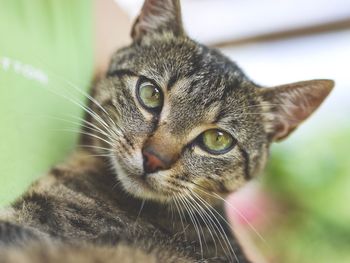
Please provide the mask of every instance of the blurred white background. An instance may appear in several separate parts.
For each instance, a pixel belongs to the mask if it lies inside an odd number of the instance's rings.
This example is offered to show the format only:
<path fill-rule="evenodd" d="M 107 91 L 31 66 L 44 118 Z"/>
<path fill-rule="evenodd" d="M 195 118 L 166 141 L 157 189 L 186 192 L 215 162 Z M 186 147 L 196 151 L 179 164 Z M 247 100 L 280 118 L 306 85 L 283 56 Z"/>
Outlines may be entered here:
<path fill-rule="evenodd" d="M 345 125 L 349 125 L 350 107 L 350 0 L 181 0 L 183 17 L 186 30 L 191 37 L 205 44 L 219 47 L 226 54 L 239 64 L 252 79 L 260 84 L 268 86 L 316 78 L 329 78 L 336 80 L 336 87 L 325 103 L 315 115 L 301 130 L 307 133 L 310 129 L 314 132 L 315 128 L 324 127 L 336 129 Z M 121 7 L 128 13 L 132 20 L 136 17 L 142 6 L 143 0 L 116 0 Z M 303 132 L 298 132 L 298 137 Z"/>
<path fill-rule="evenodd" d="M 332 22 L 345 20 L 350 18 L 350 0 L 181 0 L 183 18 L 186 29 L 191 37 L 201 42 L 209 43 L 215 43 L 233 39 L 244 38 L 274 32 L 284 31 L 304 27 L 308 27 Z M 121 7 L 133 18 L 137 15 L 141 8 L 144 0 L 116 0 Z"/>

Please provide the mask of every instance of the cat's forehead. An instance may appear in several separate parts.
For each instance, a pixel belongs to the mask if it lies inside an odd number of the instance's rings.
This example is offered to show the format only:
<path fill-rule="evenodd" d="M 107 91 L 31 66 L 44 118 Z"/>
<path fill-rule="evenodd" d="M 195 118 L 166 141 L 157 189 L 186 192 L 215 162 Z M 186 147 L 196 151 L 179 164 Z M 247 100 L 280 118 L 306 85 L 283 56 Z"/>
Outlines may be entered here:
<path fill-rule="evenodd" d="M 143 68 L 144 72 L 155 81 L 163 88 L 167 98 L 165 108 L 166 109 L 167 121 L 176 130 L 185 132 L 190 129 L 200 124 L 206 124 L 215 123 L 222 114 L 222 110 L 227 112 L 227 103 L 234 104 L 235 93 L 239 93 L 242 88 L 242 83 L 247 80 L 236 64 L 217 51 L 205 47 L 192 42 L 179 45 L 174 44 L 164 47 L 158 47 L 158 50 L 164 50 L 155 54 L 149 66 Z"/>
<path fill-rule="evenodd" d="M 233 62 L 217 50 L 208 48 L 193 41 L 188 39 L 183 39 L 166 42 L 157 42 L 150 46 L 144 47 L 139 49 L 139 60 L 137 65 L 150 74 L 157 80 L 162 81 L 164 77 L 169 77 L 170 86 L 177 80 L 183 78 L 190 78 L 193 80 L 197 79 L 203 82 L 210 82 L 217 81 L 217 78 L 223 76 L 229 81 L 235 77 L 243 77 L 244 75 L 235 63 Z"/>

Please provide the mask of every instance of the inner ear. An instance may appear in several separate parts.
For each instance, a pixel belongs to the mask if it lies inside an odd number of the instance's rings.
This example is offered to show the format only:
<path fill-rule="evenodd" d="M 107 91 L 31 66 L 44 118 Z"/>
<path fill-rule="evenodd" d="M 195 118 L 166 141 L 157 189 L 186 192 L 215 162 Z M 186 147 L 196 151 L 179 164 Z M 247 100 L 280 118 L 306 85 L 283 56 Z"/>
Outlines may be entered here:
<path fill-rule="evenodd" d="M 267 105 L 269 105 L 269 111 L 266 113 L 268 117 L 266 124 L 270 139 L 273 141 L 278 141 L 288 136 L 291 132 L 297 128 L 299 124 L 310 116 L 321 104 L 328 95 L 334 86 L 334 82 L 331 80 L 312 80 L 310 81 L 306 81 L 289 84 L 272 88 L 264 88 L 261 92 L 264 100 Z"/>
<path fill-rule="evenodd" d="M 159 34 L 163 34 L 167 32 L 172 34 L 175 36 L 179 36 L 184 34 L 182 22 L 180 3 L 179 0 L 145 0 L 145 1 L 140 14 L 134 23 L 131 35 L 135 43 L 136 42 L 140 42 L 144 37 Z"/>

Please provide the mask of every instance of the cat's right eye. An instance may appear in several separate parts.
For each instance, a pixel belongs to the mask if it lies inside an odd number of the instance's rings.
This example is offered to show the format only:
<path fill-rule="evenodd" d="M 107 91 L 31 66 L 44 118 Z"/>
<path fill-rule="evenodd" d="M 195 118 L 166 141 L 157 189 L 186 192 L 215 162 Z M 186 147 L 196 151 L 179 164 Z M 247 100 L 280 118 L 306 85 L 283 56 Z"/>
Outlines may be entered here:
<path fill-rule="evenodd" d="M 226 153 L 230 150 L 232 149 L 235 144 L 235 139 L 228 133 L 222 130 L 216 129 L 211 129 L 206 131 L 200 135 L 200 144 L 203 149 L 212 154 L 213 154 L 217 155 Z"/>
<path fill-rule="evenodd" d="M 146 109 L 152 112 L 159 112 L 161 109 L 163 105 L 163 95 L 161 90 L 154 84 L 151 81 L 147 80 L 139 80 L 136 91 L 137 97 L 141 105 Z"/>

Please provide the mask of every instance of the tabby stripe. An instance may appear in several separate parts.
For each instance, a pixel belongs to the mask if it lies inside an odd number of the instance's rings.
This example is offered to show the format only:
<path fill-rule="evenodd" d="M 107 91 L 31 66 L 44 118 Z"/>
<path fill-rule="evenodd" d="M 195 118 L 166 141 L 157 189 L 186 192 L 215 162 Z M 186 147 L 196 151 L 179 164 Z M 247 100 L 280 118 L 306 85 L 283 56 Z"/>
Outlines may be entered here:
<path fill-rule="evenodd" d="M 245 164 L 244 169 L 244 175 L 246 180 L 250 180 L 251 179 L 250 170 L 250 157 L 247 151 L 241 146 L 239 146 L 239 149 L 244 159 Z"/>
<path fill-rule="evenodd" d="M 39 241 L 40 238 L 35 232 L 28 228 L 23 226 L 8 222 L 2 221 L 0 221 L 0 246 L 3 250 L 6 246 L 14 247 L 25 242 L 31 241 L 31 242 L 35 241 Z"/>
<path fill-rule="evenodd" d="M 115 70 L 108 72 L 107 73 L 106 77 L 123 77 L 125 75 L 133 76 L 137 76 L 139 75 L 134 72 L 128 69 L 117 69 L 119 70 Z"/>
<path fill-rule="evenodd" d="M 170 91 L 172 87 L 173 87 L 177 80 L 178 80 L 179 76 L 176 74 L 177 75 L 172 75 L 169 80 L 168 82 L 167 89 L 169 91 Z"/>

